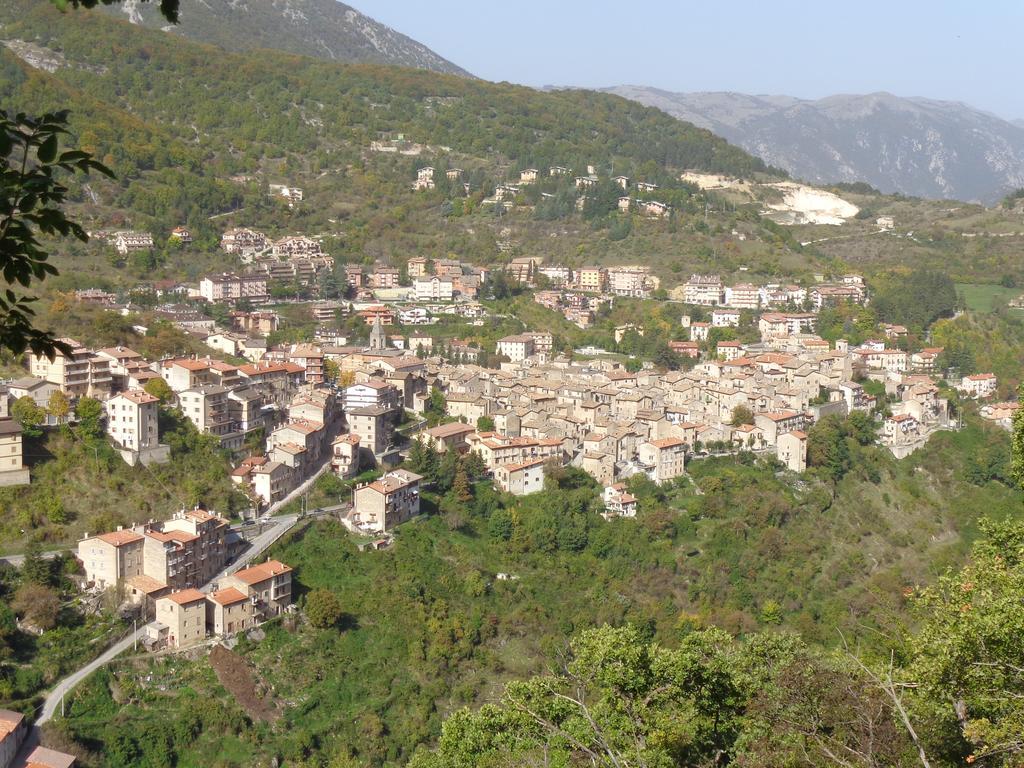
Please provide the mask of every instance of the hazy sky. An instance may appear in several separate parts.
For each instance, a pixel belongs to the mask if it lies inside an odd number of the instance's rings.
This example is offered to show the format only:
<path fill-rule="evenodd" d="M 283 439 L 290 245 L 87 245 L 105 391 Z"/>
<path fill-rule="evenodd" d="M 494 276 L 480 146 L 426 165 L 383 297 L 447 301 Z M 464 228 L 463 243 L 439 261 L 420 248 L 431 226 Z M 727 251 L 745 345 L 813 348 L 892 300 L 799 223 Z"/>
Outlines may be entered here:
<path fill-rule="evenodd" d="M 480 78 L 534 85 L 610 86 L 620 84 L 641 84 L 677 91 L 729 90 L 757 94 L 783 94 L 811 98 L 833 94 L 887 91 L 900 95 L 963 101 L 1008 118 L 1024 118 L 1024 91 L 1018 84 L 1024 37 L 1024 4 L 1018 0 L 800 0 L 701 0 L 648 0 L 641 2 L 586 0 L 349 0 L 350 5 L 424 44 Z"/>

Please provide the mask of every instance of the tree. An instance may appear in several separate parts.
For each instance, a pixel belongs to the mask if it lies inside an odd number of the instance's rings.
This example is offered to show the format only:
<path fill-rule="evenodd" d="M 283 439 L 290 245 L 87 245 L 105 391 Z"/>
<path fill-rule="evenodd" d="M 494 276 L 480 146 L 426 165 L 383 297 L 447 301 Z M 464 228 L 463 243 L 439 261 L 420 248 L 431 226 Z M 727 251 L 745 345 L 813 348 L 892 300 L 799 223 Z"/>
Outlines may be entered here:
<path fill-rule="evenodd" d="M 39 240 L 39 236 L 72 236 L 84 242 L 89 240 L 85 230 L 65 215 L 63 209 L 69 189 L 57 181 L 58 171 L 87 174 L 93 170 L 113 178 L 112 172 L 86 152 L 78 150 L 59 151 L 61 138 L 68 135 L 68 111 L 62 111 L 31 117 L 22 113 L 12 115 L 0 109 L 0 265 L 5 283 L 26 289 L 58 273 Z M 51 332 L 33 327 L 34 310 L 31 306 L 38 298 L 8 289 L 0 298 L 0 346 L 19 354 L 27 348 L 36 354 L 52 357 L 59 351 L 70 354 L 70 349 Z"/>
<path fill-rule="evenodd" d="M 1015 410 L 1012 418 L 1011 449 L 1012 453 L 1010 474 L 1012 479 L 1018 487 L 1024 488 L 1024 407 Z M 1019 391 L 1018 402 L 1024 406 L 1024 384 Z"/>
<path fill-rule="evenodd" d="M 341 372 L 340 365 L 335 360 L 329 359 L 325 359 L 324 364 L 324 372 L 326 380 L 331 383 L 337 384 L 341 376 Z"/>
<path fill-rule="evenodd" d="M 467 502 L 473 499 L 472 487 L 469 480 L 465 461 L 459 461 L 452 486 L 452 491 L 459 502 Z M 449 453 L 454 453 L 454 451 L 449 451 Z"/>
<path fill-rule="evenodd" d="M 41 556 L 41 547 L 37 544 L 31 544 L 26 551 L 21 572 L 24 581 L 43 585 L 51 585 L 53 577 L 52 561 Z"/>
<path fill-rule="evenodd" d="M 324 629 L 335 627 L 341 619 L 343 613 L 341 603 L 334 593 L 325 589 L 315 589 L 309 593 L 306 599 L 305 610 L 306 615 L 311 625 L 319 629 Z"/>
<path fill-rule="evenodd" d="M 174 393 L 169 384 L 162 378 L 153 378 L 144 385 L 143 389 L 150 395 L 159 399 L 161 403 L 165 405 L 171 402 L 174 397 Z"/>
<path fill-rule="evenodd" d="M 60 610 L 60 598 L 55 590 L 47 586 L 32 582 L 26 582 L 19 587 L 15 594 L 12 606 L 16 613 L 20 614 L 26 621 L 43 630 L 51 629 L 56 625 Z"/>
<path fill-rule="evenodd" d="M 1018 766 L 1024 753 L 1024 646 L 1019 642 L 1024 633 L 1024 525 L 1018 521 L 995 522 L 983 519 L 979 524 L 984 537 L 973 547 L 971 562 L 959 571 L 949 571 L 932 586 L 915 593 L 914 604 L 924 623 L 911 641 L 910 676 L 928 702 L 957 724 L 963 739 L 974 747 L 974 758 L 985 758 L 984 765 Z"/>
<path fill-rule="evenodd" d="M 84 438 L 96 438 L 102 434 L 102 419 L 104 411 L 102 402 L 90 397 L 84 397 L 79 400 L 75 410 L 78 421 L 78 433 Z"/>
<path fill-rule="evenodd" d="M 46 420 L 46 411 L 35 403 L 31 396 L 26 395 L 18 399 L 10 408 L 10 415 L 21 424 L 25 435 L 32 437 L 38 437 L 43 434 L 42 427 Z"/>
<path fill-rule="evenodd" d="M 477 419 L 476 426 L 478 432 L 493 432 L 495 429 L 495 421 L 489 416 L 482 416 Z"/>
<path fill-rule="evenodd" d="M 48 401 L 46 412 L 59 423 L 63 423 L 70 414 L 70 402 L 66 395 L 60 390 L 54 390 Z"/>
<path fill-rule="evenodd" d="M 851 467 L 850 451 L 846 441 L 846 433 L 841 420 L 835 415 L 825 417 L 812 426 L 808 433 L 807 458 L 810 466 L 819 468 L 834 481 L 840 480 Z"/>
<path fill-rule="evenodd" d="M 732 410 L 731 419 L 731 426 L 749 425 L 753 425 L 755 422 L 754 414 L 750 408 L 742 405 L 738 405 Z"/>

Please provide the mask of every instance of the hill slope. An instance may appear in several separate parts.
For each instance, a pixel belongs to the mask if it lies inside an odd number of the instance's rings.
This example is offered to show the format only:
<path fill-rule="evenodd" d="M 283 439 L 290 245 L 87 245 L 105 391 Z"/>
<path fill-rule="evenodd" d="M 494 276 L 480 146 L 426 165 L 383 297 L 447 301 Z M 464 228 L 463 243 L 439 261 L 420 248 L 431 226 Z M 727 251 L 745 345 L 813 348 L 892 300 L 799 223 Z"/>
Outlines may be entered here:
<path fill-rule="evenodd" d="M 397 65 L 465 76 L 470 74 L 414 40 L 336 0 L 247 0 L 241 3 L 230 0 L 182 0 L 178 26 L 167 25 L 155 3 L 129 1 L 111 8 L 112 13 L 124 14 L 133 22 L 234 51 L 265 48 L 350 63 L 371 63 Z"/>
<path fill-rule="evenodd" d="M 1011 189 L 1024 186 L 1024 127 L 958 102 L 896 97 L 891 94 L 839 95 L 811 101 L 785 96 L 753 96 L 735 93 L 675 93 L 639 86 L 619 86 L 605 90 L 660 108 L 679 118 L 708 129 L 798 177 L 817 183 L 864 181 L 881 190 L 915 196 L 993 202 Z"/>

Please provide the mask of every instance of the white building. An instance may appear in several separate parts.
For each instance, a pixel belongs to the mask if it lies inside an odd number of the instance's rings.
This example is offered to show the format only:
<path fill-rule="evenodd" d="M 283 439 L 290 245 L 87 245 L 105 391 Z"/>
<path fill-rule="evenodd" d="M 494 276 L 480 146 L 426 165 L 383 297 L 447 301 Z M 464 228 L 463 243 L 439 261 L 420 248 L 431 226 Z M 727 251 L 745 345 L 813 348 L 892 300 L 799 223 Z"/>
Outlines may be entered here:
<path fill-rule="evenodd" d="M 452 301 L 454 294 L 454 284 L 451 279 L 435 275 L 416 278 L 413 283 L 416 301 Z"/>

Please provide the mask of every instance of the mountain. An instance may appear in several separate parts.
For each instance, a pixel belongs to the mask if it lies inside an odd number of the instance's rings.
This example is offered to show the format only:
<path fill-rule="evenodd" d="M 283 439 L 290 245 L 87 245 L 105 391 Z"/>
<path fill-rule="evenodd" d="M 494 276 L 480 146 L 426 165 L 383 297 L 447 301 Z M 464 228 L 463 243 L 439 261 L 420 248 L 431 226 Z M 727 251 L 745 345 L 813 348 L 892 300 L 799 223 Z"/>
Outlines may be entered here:
<path fill-rule="evenodd" d="M 659 108 L 678 118 L 708 129 L 795 176 L 819 184 L 864 181 L 884 192 L 939 199 L 951 198 L 992 203 L 1009 191 L 1024 186 L 1024 127 L 959 102 L 897 97 L 888 93 L 832 96 L 818 100 L 804 100 L 786 96 L 754 96 L 730 92 L 676 93 L 640 86 L 619 86 L 604 90 Z"/>
<path fill-rule="evenodd" d="M 126 17 L 133 22 L 233 51 L 260 49 L 273 49 L 347 63 L 371 63 L 403 66 L 465 76 L 469 73 L 412 39 L 342 3 L 331 0 L 181 0 L 179 25 L 169 25 L 160 14 L 158 3 L 127 0 L 111 7 L 108 11 Z"/>

